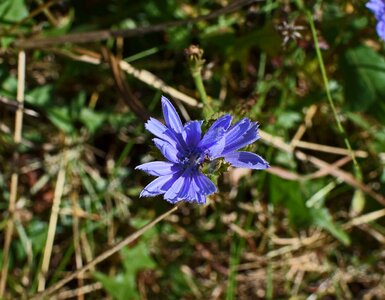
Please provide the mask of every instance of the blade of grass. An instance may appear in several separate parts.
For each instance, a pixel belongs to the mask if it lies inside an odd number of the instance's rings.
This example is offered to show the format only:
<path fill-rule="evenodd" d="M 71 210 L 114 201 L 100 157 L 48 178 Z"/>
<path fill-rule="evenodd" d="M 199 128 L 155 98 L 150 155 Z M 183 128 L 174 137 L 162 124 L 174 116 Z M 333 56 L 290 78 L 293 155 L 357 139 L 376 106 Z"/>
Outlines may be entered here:
<path fill-rule="evenodd" d="M 242 237 L 238 238 L 231 244 L 230 255 L 229 272 L 229 276 L 227 288 L 226 293 L 226 300 L 236 299 L 236 290 L 237 284 L 236 277 L 239 264 L 241 258 L 241 254 L 242 254 L 246 244 L 246 239 Z M 248 213 L 244 227 L 244 230 L 247 231 L 251 228 L 253 217 L 253 213 Z"/>
<path fill-rule="evenodd" d="M 313 17 L 310 11 L 306 9 L 302 1 L 303 0 L 296 0 L 297 5 L 300 10 L 304 12 L 308 20 L 312 34 L 313 39 L 317 57 L 323 81 L 326 95 L 333 114 L 335 120 L 337 124 L 337 128 L 341 135 L 352 159 L 354 166 L 354 170 L 356 178 L 360 181 L 362 181 L 362 172 L 360 167 L 356 159 L 355 153 L 353 151 L 345 130 L 342 124 L 340 117 L 337 112 L 329 87 L 329 83 L 323 58 L 320 47 L 314 22 Z"/>
<path fill-rule="evenodd" d="M 124 59 L 122 59 L 128 63 L 130 63 L 137 60 L 142 59 L 146 57 L 154 54 L 160 51 L 162 47 L 158 46 L 156 47 L 150 48 L 135 54 Z"/>

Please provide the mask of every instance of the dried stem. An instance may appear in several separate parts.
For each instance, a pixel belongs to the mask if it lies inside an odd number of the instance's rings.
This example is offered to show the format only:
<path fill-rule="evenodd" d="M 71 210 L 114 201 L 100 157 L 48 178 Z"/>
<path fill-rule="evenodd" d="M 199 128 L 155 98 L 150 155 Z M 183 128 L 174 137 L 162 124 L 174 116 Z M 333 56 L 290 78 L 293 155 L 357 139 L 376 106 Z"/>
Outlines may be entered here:
<path fill-rule="evenodd" d="M 47 236 L 42 263 L 41 270 L 39 274 L 38 285 L 38 291 L 43 291 L 45 288 L 46 278 L 46 274 L 48 270 L 53 246 L 56 229 L 60 205 L 65 183 L 67 161 L 66 156 L 66 152 L 64 152 L 61 161 L 55 189 L 52 209 L 50 218 L 49 222 L 49 226 Z"/>
<path fill-rule="evenodd" d="M 10 197 L 8 210 L 9 212 L 9 219 L 7 223 L 3 252 L 3 264 L 1 272 L 0 285 L 0 297 L 1 299 L 4 295 L 8 272 L 9 262 L 9 251 L 13 233 L 14 231 L 14 215 L 16 204 L 17 197 L 18 177 L 18 171 L 19 170 L 15 169 L 11 176 Z M 23 118 L 23 105 L 24 101 L 25 79 L 25 75 L 26 55 L 24 51 L 20 51 L 18 55 L 18 77 L 17 96 L 17 100 L 19 104 L 15 117 L 15 121 L 14 142 L 17 147 L 21 143 Z M 14 161 L 17 162 L 19 154 L 16 151 L 14 154 Z"/>
<path fill-rule="evenodd" d="M 75 189 L 71 194 L 72 210 L 73 224 L 73 240 L 75 255 L 76 268 L 79 269 L 84 266 L 83 265 L 82 254 L 80 242 L 79 217 L 75 212 L 79 209 L 78 204 L 78 193 Z M 84 285 L 84 280 L 81 273 L 80 275 L 79 273 L 78 280 L 78 289 L 79 293 L 76 295 L 78 300 L 84 300 L 84 295 L 81 291 Z"/>

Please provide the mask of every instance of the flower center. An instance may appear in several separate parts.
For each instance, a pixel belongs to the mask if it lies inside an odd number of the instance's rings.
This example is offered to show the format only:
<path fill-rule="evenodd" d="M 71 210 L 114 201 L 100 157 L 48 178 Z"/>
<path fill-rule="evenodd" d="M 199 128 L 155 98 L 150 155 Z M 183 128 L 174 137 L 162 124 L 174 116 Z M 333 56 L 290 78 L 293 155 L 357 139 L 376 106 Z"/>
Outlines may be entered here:
<path fill-rule="evenodd" d="M 184 169 L 193 168 L 197 168 L 200 166 L 204 159 L 204 153 L 198 149 L 193 149 L 195 150 L 189 150 L 181 160 L 181 164 L 183 165 Z"/>

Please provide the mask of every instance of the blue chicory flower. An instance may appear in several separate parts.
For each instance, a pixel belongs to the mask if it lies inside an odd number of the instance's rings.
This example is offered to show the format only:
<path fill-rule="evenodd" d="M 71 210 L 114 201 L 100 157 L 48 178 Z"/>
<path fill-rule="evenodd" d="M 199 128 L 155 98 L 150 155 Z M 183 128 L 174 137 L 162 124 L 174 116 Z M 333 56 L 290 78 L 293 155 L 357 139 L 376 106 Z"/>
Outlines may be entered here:
<path fill-rule="evenodd" d="M 383 0 L 370 0 L 366 5 L 367 8 L 370 9 L 375 16 L 377 20 L 377 24 L 376 29 L 377 33 L 382 40 L 385 40 L 385 1 Z"/>
<path fill-rule="evenodd" d="M 232 166 L 255 169 L 265 169 L 269 167 L 268 163 L 262 158 L 256 154 L 244 151 L 237 151 L 241 148 L 252 143 L 258 139 L 258 125 L 246 118 L 231 126 L 232 117 L 227 114 L 217 119 L 202 137 L 202 121 L 189 121 L 184 126 L 174 107 L 166 97 L 162 96 L 162 109 L 166 125 L 152 118 L 145 124 L 145 128 L 157 137 L 153 139 L 156 146 L 161 152 L 167 161 L 154 161 L 137 166 L 136 169 L 142 170 L 151 175 L 158 177 L 146 186 L 141 193 L 139 197 L 149 197 L 164 194 L 164 199 L 172 203 L 178 202 L 182 200 L 204 204 L 207 196 L 217 191 L 213 182 L 201 172 L 201 167 L 205 161 L 212 161 L 221 157 Z"/>

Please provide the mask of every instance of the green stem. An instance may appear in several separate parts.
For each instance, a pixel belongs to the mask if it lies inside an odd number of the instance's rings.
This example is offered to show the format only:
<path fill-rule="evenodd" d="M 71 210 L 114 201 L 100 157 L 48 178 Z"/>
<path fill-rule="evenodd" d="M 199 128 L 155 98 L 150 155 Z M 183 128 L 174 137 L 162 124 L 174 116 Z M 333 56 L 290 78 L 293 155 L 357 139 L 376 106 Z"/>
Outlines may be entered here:
<path fill-rule="evenodd" d="M 319 43 L 313 17 L 310 11 L 305 8 L 302 0 L 296 0 L 298 8 L 304 12 L 308 20 L 311 29 L 312 35 L 314 41 L 316 53 L 319 64 L 322 77 L 327 98 L 337 124 L 338 129 L 344 140 L 346 146 L 352 159 L 354 167 L 355 175 L 358 180 L 362 181 L 362 174 L 361 169 L 357 161 L 348 138 L 336 109 L 333 98 L 332 98 L 329 86 L 329 83 Z"/>
<path fill-rule="evenodd" d="M 192 76 L 197 90 L 199 94 L 201 100 L 204 105 L 203 112 L 204 116 L 206 119 L 212 115 L 214 111 L 213 110 L 208 97 L 207 96 L 203 82 L 201 74 L 201 69 L 200 67 L 196 67 L 191 69 Z"/>

